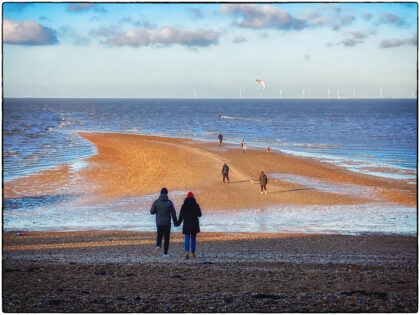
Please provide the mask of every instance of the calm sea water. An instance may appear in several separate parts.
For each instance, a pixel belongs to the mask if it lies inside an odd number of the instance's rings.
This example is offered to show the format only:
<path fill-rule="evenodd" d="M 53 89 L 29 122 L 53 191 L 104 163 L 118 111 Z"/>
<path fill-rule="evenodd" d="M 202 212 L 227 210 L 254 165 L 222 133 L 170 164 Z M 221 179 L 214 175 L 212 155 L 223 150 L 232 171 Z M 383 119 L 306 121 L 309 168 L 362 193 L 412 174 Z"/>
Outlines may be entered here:
<path fill-rule="evenodd" d="M 238 146 L 243 138 L 251 146 L 264 148 L 267 144 L 273 149 L 296 155 L 311 157 L 346 167 L 352 170 L 377 176 L 400 178 L 415 181 L 417 170 L 417 99 L 321 99 L 315 100 L 295 99 L 87 99 L 3 99 L 3 180 L 6 181 L 44 169 L 52 168 L 61 163 L 72 162 L 77 168 L 79 159 L 95 153 L 95 148 L 77 135 L 77 131 L 117 132 L 191 138 L 208 141 L 217 141 L 217 135 L 222 132 L 225 141 Z M 40 225 L 24 223 L 22 210 L 44 209 L 48 214 L 50 202 L 37 204 L 23 203 L 18 206 L 14 203 L 5 202 L 4 217 L 5 228 L 38 229 Z M 55 225 L 47 220 L 46 225 L 50 227 Z M 266 218 L 271 216 L 266 212 Z"/>

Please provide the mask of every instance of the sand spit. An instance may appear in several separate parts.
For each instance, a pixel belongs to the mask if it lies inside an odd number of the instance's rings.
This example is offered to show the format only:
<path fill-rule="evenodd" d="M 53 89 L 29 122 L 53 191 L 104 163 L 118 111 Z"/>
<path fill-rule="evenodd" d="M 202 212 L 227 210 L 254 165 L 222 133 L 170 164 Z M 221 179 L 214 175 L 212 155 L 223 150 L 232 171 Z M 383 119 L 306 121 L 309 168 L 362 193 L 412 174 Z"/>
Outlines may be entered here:
<path fill-rule="evenodd" d="M 207 209 L 236 209 L 277 204 L 318 205 L 350 205 L 370 202 L 369 198 L 321 191 L 290 182 L 269 178 L 268 195 L 260 195 L 258 183 L 251 184 L 251 179 L 257 179 L 261 170 L 268 174 L 273 173 L 293 174 L 330 182 L 352 184 L 364 186 L 373 191 L 372 199 L 380 199 L 414 207 L 417 202 L 417 186 L 401 180 L 385 179 L 351 172 L 339 167 L 309 159 L 290 156 L 280 153 L 267 154 L 262 150 L 249 150 L 243 155 L 240 149 L 219 149 L 216 143 L 208 143 L 186 139 L 111 133 L 88 133 L 84 132 L 79 135 L 94 144 L 98 152 L 95 156 L 85 159 L 87 166 L 76 171 L 67 165 L 61 165 L 58 169 L 40 172 L 36 174 L 4 183 L 4 198 L 12 198 L 58 194 L 83 196 L 88 203 L 158 193 L 161 187 L 166 186 L 169 190 L 194 191 L 201 206 Z M 222 184 L 220 174 L 222 165 L 226 161 L 230 167 L 231 184 Z"/>
<path fill-rule="evenodd" d="M 183 259 L 182 235 L 174 233 L 170 249 L 171 259 L 164 259 L 161 255 L 153 256 L 155 233 L 89 231 L 85 232 L 30 232 L 25 235 L 3 234 L 3 312 L 236 312 L 414 312 L 418 310 L 417 237 L 389 235 L 370 235 L 354 236 L 332 235 L 298 235 L 243 233 L 228 234 L 222 233 L 202 233 L 198 234 L 197 259 Z"/>

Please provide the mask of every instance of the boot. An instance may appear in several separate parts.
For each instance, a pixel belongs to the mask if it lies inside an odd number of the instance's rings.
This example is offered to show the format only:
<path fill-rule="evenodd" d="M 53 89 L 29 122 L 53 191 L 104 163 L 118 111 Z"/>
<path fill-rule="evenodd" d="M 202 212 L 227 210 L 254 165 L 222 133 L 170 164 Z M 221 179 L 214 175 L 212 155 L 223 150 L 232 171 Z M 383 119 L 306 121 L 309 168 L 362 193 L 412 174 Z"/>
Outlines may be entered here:
<path fill-rule="evenodd" d="M 185 255 L 185 259 L 189 259 L 189 251 L 186 251 Z"/>

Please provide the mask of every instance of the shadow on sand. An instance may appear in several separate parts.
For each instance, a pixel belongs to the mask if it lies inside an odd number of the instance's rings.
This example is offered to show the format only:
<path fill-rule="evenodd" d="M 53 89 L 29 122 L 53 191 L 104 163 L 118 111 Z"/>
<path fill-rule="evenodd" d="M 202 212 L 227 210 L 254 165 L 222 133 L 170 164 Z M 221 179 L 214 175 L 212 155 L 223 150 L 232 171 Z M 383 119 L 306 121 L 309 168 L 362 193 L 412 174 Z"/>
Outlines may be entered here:
<path fill-rule="evenodd" d="M 248 180 L 243 180 L 241 181 L 232 181 L 229 183 L 234 184 L 240 183 L 251 182 Z"/>
<path fill-rule="evenodd" d="M 285 190 L 279 191 L 268 192 L 266 193 L 270 194 L 284 193 L 288 192 L 301 191 L 314 190 L 314 188 L 300 188 L 302 189 L 297 189 Z"/>

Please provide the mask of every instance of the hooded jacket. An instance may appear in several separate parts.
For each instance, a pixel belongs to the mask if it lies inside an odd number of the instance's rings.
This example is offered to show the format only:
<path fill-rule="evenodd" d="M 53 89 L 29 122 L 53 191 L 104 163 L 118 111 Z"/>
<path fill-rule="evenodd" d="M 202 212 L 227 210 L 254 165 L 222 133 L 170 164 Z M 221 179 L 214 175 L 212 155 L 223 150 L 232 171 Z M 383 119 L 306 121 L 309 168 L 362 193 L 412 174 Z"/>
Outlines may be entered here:
<path fill-rule="evenodd" d="M 202 216 L 201 210 L 194 197 L 189 197 L 185 199 L 180 211 L 178 223 L 180 225 L 184 220 L 183 230 L 182 234 L 194 234 L 200 232 L 199 224 L 199 220 L 198 218 Z"/>
<path fill-rule="evenodd" d="M 174 225 L 178 225 L 177 224 L 176 212 L 173 204 L 171 200 L 169 200 L 167 194 L 160 194 L 159 198 L 153 202 L 150 212 L 152 215 L 156 213 L 156 225 L 171 225 L 171 215 Z"/>

